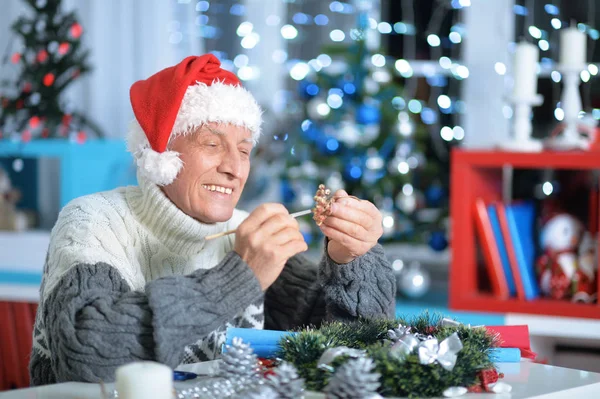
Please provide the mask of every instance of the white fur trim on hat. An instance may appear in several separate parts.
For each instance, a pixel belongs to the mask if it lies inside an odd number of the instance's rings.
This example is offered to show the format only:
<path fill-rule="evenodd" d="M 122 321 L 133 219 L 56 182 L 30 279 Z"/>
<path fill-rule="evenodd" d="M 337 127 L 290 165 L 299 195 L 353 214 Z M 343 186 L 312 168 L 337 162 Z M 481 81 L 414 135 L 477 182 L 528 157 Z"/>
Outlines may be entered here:
<path fill-rule="evenodd" d="M 170 184 L 174 181 L 183 166 L 183 162 L 179 157 L 178 152 L 168 150 L 161 153 L 154 151 L 151 147 L 144 132 L 136 119 L 130 123 L 129 131 L 127 137 L 127 147 L 134 157 L 139 174 L 145 179 L 158 185 L 162 186 Z"/>
<path fill-rule="evenodd" d="M 262 120 L 262 111 L 253 96 L 244 87 L 225 84 L 216 80 L 210 86 L 199 82 L 187 89 L 178 112 L 170 137 L 169 142 L 175 137 L 187 134 L 207 123 L 212 122 L 235 125 L 244 127 L 251 131 L 254 144 L 258 142 Z M 167 150 L 162 153 L 158 153 L 152 149 L 146 135 L 137 120 L 133 120 L 129 127 L 127 138 L 127 148 L 134 156 L 140 175 L 149 181 L 161 186 L 171 184 L 177 176 L 183 165 L 178 152 Z"/>

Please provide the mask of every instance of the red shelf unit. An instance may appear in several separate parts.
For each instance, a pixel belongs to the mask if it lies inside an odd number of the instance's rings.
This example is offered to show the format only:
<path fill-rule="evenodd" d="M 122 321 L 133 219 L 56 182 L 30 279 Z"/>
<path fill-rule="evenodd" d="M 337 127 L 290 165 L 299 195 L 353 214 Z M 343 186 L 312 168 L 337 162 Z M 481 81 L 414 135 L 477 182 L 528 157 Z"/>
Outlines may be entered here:
<path fill-rule="evenodd" d="M 514 152 L 454 149 L 451 155 L 451 179 L 450 206 L 452 237 L 452 251 L 450 275 L 449 302 L 450 309 L 488 312 L 519 313 L 600 319 L 600 304 L 582 304 L 541 298 L 529 301 L 521 300 L 515 298 L 503 299 L 495 298 L 491 293 L 479 291 L 478 278 L 477 239 L 474 212 L 474 200 L 481 197 L 485 202 L 498 201 L 502 200 L 502 170 L 504 166 L 511 166 L 515 169 L 543 169 L 547 168 L 571 170 L 600 170 L 600 153 L 588 152 L 560 152 L 518 153 Z"/>

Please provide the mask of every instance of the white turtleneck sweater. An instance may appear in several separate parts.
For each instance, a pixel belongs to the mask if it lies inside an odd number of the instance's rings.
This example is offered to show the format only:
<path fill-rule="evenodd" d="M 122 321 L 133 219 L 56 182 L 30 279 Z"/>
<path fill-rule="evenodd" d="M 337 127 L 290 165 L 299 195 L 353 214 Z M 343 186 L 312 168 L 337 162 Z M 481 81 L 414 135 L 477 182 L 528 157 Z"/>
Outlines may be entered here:
<path fill-rule="evenodd" d="M 156 185 L 139 178 L 140 185 L 82 197 L 71 202 L 62 210 L 52 232 L 41 289 L 41 298 L 36 319 L 30 369 L 33 385 L 64 381 L 113 381 L 115 368 L 125 363 L 138 360 L 156 360 L 173 367 L 179 364 L 213 359 L 219 355 L 227 326 L 262 328 L 266 317 L 267 328 L 288 329 L 309 323 L 318 323 L 324 319 L 393 316 L 395 286 L 393 272 L 380 246 L 347 265 L 338 265 L 325 255 L 317 268 L 301 256 L 291 258 L 277 281 L 264 293 L 250 268 L 233 250 L 235 235 L 205 242 L 204 236 L 236 228 L 248 214 L 236 209 L 230 221 L 209 225 L 200 223 L 179 210 Z"/>

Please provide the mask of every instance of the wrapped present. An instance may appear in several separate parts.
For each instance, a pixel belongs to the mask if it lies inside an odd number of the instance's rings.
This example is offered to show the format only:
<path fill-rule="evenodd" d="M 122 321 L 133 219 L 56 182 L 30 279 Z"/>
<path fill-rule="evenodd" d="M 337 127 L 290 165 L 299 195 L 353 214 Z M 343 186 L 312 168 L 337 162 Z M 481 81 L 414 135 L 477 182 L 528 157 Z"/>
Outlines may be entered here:
<path fill-rule="evenodd" d="M 531 350 L 528 326 L 526 325 L 516 325 L 514 326 L 486 326 L 486 328 L 490 333 L 498 335 L 499 341 L 499 346 L 502 348 L 519 348 L 522 357 L 534 360 L 537 355 Z"/>

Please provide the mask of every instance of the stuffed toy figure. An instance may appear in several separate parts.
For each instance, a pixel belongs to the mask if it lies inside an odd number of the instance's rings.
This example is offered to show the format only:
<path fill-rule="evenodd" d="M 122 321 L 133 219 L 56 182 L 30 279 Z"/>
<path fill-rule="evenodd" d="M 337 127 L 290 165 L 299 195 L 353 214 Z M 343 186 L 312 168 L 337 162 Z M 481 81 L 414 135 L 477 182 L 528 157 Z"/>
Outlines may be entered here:
<path fill-rule="evenodd" d="M 4 169 L 0 168 L 0 230 L 19 231 L 26 230 L 30 224 L 29 219 L 26 213 L 16 209 L 16 203 L 20 200 L 21 194 L 19 190 L 13 188 L 8 174 Z"/>

